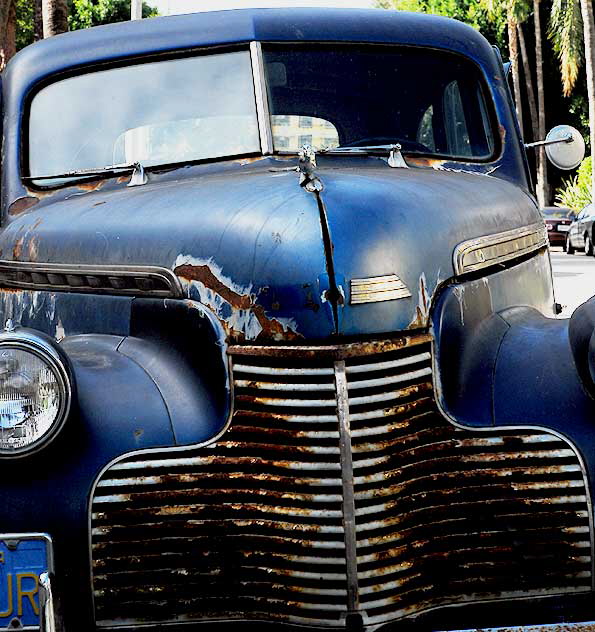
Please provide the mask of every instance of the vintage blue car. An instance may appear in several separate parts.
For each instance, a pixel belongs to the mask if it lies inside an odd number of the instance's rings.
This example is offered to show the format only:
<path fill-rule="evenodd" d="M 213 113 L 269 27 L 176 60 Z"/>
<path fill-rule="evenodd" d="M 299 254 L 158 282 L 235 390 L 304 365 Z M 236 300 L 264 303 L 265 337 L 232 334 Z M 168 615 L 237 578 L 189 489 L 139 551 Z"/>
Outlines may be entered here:
<path fill-rule="evenodd" d="M 270 9 L 214 12 L 118 24 L 50 38 L 21 51 L 4 72 L 0 266 L 0 629 L 41 629 L 47 632 L 225 629 L 253 624 L 257 629 L 438 630 L 594 620 L 592 476 L 595 472 L 595 307 L 588 302 L 569 320 L 556 319 L 547 236 L 535 197 L 500 55 L 477 31 L 441 17 L 373 10 Z M 560 152 L 581 143 L 563 129 Z"/>

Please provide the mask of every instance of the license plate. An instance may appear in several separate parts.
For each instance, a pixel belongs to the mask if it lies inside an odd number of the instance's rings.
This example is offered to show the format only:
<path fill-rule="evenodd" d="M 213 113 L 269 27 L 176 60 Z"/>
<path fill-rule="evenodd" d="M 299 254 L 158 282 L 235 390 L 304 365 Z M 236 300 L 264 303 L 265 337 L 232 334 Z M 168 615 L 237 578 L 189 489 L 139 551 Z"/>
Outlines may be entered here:
<path fill-rule="evenodd" d="M 34 629 L 39 628 L 39 575 L 43 572 L 52 570 L 51 549 L 51 541 L 48 535 L 40 534 L 34 534 L 4 535 L 0 534 L 0 630 L 17 628 Z"/>
<path fill-rule="evenodd" d="M 559 232 L 568 232 L 569 230 L 569 225 L 558 225 L 558 227 L 557 227 Z"/>

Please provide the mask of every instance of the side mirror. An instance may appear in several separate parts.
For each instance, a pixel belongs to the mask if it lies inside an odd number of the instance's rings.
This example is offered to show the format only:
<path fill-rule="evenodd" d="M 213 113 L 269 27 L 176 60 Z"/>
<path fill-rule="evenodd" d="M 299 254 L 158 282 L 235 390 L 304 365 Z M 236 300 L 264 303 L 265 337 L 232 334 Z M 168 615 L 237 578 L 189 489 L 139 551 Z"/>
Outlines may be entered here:
<path fill-rule="evenodd" d="M 562 170 L 571 170 L 578 167 L 584 158 L 585 152 L 585 145 L 584 140 L 578 130 L 568 125 L 560 125 L 553 128 L 547 135 L 545 140 L 527 144 L 525 146 L 526 148 L 545 147 L 546 154 L 551 163 L 558 168 Z"/>

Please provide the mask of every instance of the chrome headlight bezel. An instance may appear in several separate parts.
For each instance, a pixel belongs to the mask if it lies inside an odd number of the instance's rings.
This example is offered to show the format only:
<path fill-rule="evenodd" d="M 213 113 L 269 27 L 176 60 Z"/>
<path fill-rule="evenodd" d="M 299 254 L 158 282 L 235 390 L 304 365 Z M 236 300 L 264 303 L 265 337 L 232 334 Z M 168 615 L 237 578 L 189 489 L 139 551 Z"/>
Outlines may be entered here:
<path fill-rule="evenodd" d="M 53 340 L 44 334 L 28 329 L 18 329 L 0 332 L 0 354 L 4 348 L 16 349 L 27 352 L 35 356 L 49 366 L 56 378 L 60 394 L 60 405 L 56 416 L 49 429 L 39 438 L 27 446 L 8 450 L 0 447 L 0 459 L 26 457 L 40 451 L 53 441 L 62 429 L 69 415 L 72 400 L 73 384 L 67 361 Z"/>

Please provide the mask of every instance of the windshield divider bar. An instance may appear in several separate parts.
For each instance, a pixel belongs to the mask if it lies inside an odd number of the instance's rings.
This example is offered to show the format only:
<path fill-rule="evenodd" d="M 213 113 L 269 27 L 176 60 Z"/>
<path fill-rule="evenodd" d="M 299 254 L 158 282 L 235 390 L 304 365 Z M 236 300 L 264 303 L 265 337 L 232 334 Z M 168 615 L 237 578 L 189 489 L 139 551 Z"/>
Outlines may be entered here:
<path fill-rule="evenodd" d="M 263 155 L 271 155 L 273 152 L 273 143 L 272 128 L 268 100 L 261 43 L 253 41 L 250 45 L 253 79 L 255 90 L 256 106 L 261 148 Z"/>

